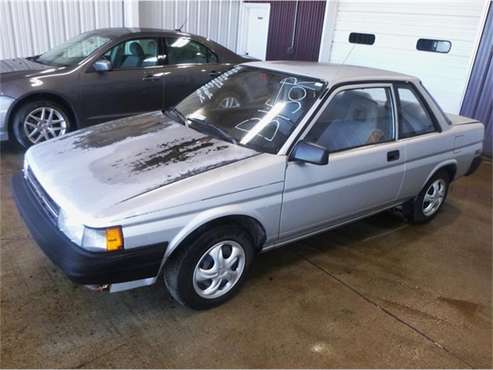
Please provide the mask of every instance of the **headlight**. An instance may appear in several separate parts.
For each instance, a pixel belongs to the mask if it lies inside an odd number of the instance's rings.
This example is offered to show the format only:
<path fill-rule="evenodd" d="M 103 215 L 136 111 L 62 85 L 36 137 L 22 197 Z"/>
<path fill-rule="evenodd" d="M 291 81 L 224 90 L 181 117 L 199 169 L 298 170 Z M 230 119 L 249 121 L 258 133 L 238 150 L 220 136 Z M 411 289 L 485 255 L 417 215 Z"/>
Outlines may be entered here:
<path fill-rule="evenodd" d="M 82 246 L 82 239 L 84 232 L 84 225 L 78 222 L 76 218 L 71 217 L 61 209 L 58 218 L 58 227 L 71 241 L 80 246 Z"/>
<path fill-rule="evenodd" d="M 96 252 L 109 252 L 123 249 L 123 236 L 122 229 L 120 226 L 98 229 L 86 227 L 75 219 L 68 217 L 65 212 L 61 211 L 58 220 L 58 228 L 73 242 L 84 249 Z"/>
<path fill-rule="evenodd" d="M 0 96 L 0 127 L 3 126 L 7 112 L 9 108 L 14 101 L 14 99 L 10 97 L 6 96 Z"/>

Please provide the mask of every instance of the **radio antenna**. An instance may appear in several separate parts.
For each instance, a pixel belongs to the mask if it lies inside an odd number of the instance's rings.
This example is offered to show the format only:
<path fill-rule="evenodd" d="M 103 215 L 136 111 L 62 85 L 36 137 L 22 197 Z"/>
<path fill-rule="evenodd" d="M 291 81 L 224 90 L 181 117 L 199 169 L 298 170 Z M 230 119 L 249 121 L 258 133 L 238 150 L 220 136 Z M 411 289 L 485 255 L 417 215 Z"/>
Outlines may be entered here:
<path fill-rule="evenodd" d="M 182 28 L 183 28 L 187 21 L 187 18 L 185 18 L 185 19 L 181 26 L 180 27 L 175 29 L 175 31 L 182 32 Z"/>

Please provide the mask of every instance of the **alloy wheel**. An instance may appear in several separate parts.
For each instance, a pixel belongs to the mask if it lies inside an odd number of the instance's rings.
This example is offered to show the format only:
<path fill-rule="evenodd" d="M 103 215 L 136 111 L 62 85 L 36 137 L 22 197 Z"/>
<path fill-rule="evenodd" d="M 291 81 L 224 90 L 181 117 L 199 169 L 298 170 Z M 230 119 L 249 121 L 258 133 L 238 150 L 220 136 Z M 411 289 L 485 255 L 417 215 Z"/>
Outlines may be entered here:
<path fill-rule="evenodd" d="M 222 108 L 227 109 L 236 108 L 240 107 L 240 103 L 236 97 L 232 96 L 228 97 L 226 97 L 222 100 L 221 101 L 219 105 L 221 109 Z"/>
<path fill-rule="evenodd" d="M 442 179 L 437 179 L 430 185 L 425 194 L 423 200 L 422 210 L 424 215 L 428 217 L 436 213 L 442 204 L 445 198 L 447 183 Z"/>
<path fill-rule="evenodd" d="M 54 108 L 50 107 L 38 107 L 29 113 L 24 120 L 23 126 L 24 132 L 28 140 L 33 144 L 63 135 L 67 132 L 67 123 L 61 112 Z"/>

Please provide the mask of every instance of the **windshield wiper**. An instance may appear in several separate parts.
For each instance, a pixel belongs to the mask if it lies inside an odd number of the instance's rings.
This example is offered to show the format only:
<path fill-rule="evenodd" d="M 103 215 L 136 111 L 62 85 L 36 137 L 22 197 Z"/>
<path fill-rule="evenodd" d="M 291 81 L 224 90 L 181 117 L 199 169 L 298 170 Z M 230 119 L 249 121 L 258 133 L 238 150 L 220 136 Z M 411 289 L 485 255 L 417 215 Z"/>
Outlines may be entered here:
<path fill-rule="evenodd" d="M 164 113 L 168 115 L 168 113 L 171 113 L 173 115 L 172 119 L 178 118 L 178 121 L 182 124 L 186 126 L 187 126 L 187 120 L 185 116 L 179 110 L 174 107 L 172 107 L 165 111 Z"/>
<path fill-rule="evenodd" d="M 216 133 L 224 139 L 234 144 L 238 144 L 236 139 L 234 137 L 224 130 L 216 126 L 210 124 L 205 121 L 197 119 L 191 118 L 187 118 L 187 119 L 190 123 L 195 124 L 199 126 L 205 130 L 203 131 L 207 131 Z"/>

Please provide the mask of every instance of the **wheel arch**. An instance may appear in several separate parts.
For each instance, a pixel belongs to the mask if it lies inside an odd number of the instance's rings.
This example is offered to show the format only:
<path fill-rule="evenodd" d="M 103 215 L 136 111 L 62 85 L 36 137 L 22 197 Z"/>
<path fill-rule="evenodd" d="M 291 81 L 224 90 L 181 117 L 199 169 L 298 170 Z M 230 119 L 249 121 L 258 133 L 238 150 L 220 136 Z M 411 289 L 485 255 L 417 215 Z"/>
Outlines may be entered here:
<path fill-rule="evenodd" d="M 26 103 L 38 100 L 49 100 L 61 105 L 66 111 L 75 126 L 75 129 L 79 128 L 79 122 L 78 117 L 75 110 L 68 100 L 64 98 L 58 94 L 50 92 L 39 92 L 22 96 L 21 98 L 16 100 L 12 106 L 7 114 L 6 121 L 8 125 L 9 137 L 12 133 L 13 119 L 18 110 Z"/>
<path fill-rule="evenodd" d="M 242 227 L 251 237 L 257 252 L 261 250 L 267 238 L 266 229 L 256 216 L 243 213 L 237 212 L 233 214 L 208 216 L 196 218 L 180 231 L 176 236 L 169 244 L 163 259 L 160 270 L 161 271 L 166 262 L 180 247 L 189 242 L 206 230 L 221 225 L 234 225 Z"/>
<path fill-rule="evenodd" d="M 457 171 L 457 162 L 455 159 L 451 159 L 440 163 L 440 164 L 436 165 L 430 173 L 423 184 L 422 187 L 424 187 L 429 180 L 438 172 L 444 170 L 448 173 L 450 182 L 452 182 L 455 178 Z"/>

